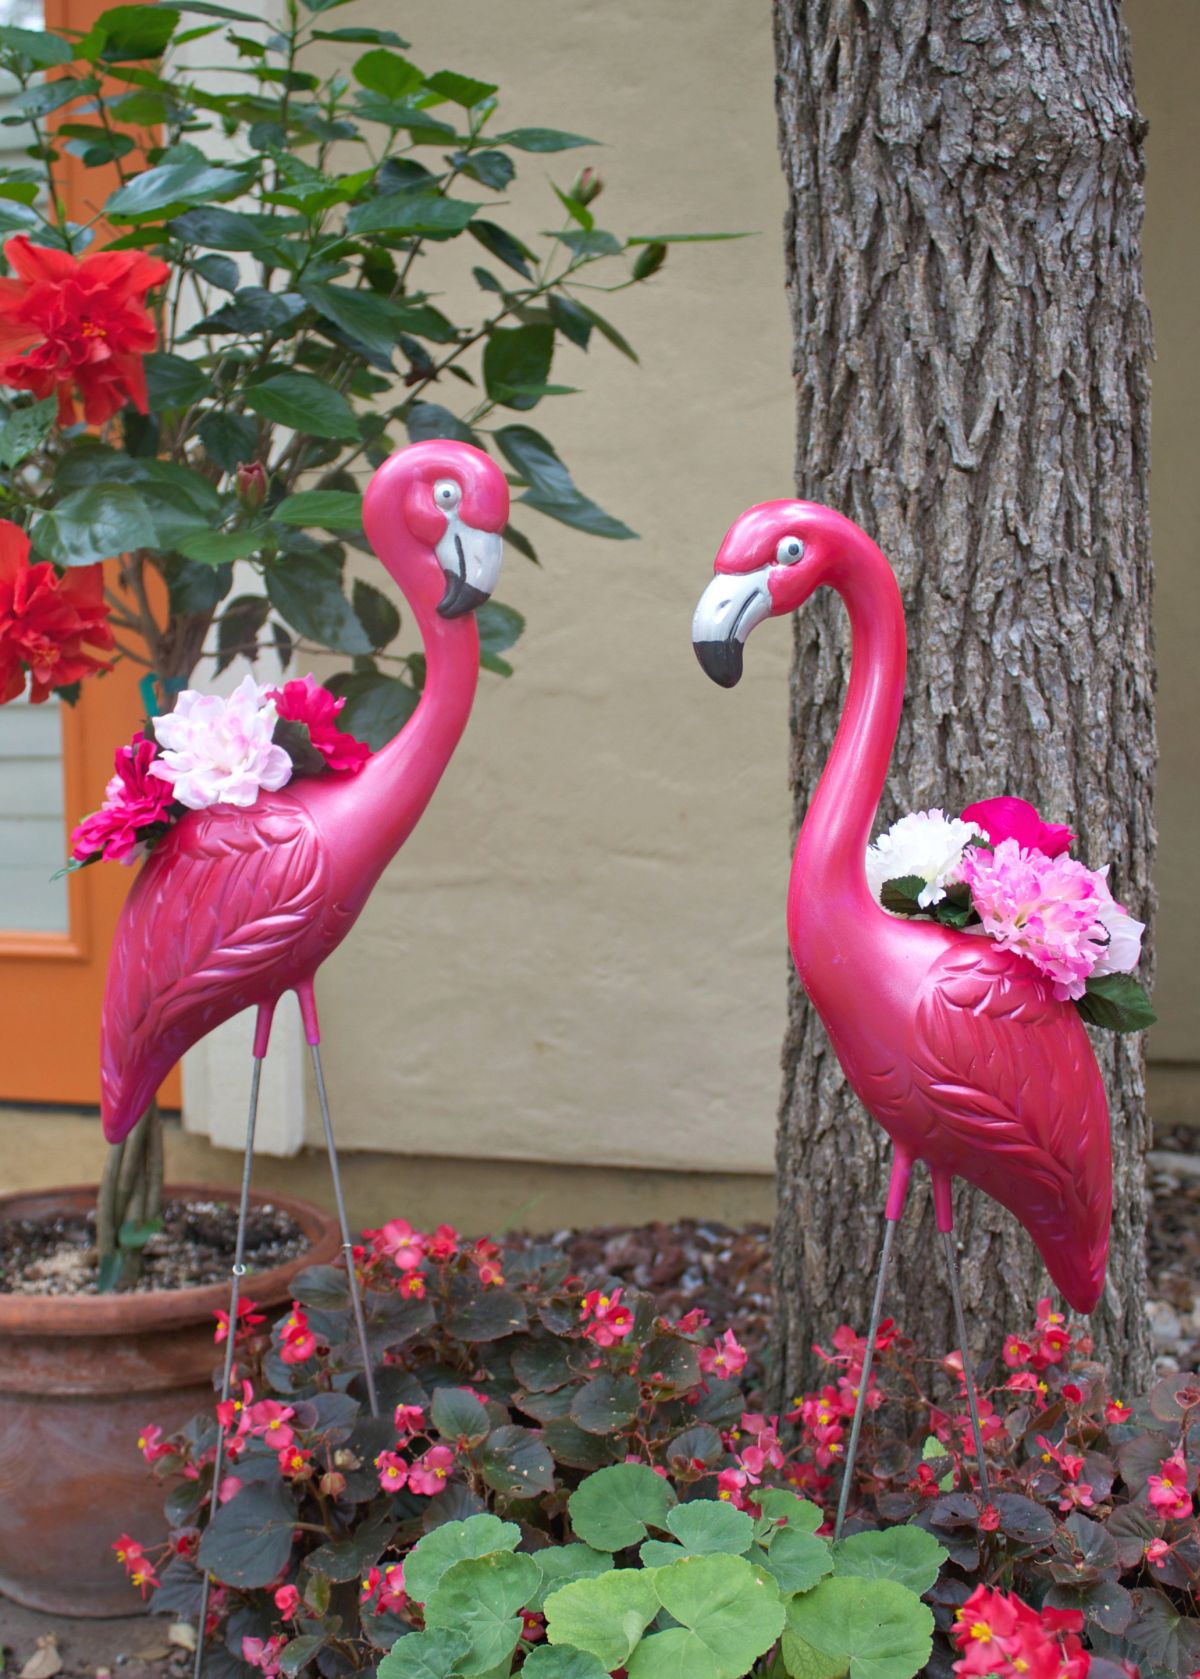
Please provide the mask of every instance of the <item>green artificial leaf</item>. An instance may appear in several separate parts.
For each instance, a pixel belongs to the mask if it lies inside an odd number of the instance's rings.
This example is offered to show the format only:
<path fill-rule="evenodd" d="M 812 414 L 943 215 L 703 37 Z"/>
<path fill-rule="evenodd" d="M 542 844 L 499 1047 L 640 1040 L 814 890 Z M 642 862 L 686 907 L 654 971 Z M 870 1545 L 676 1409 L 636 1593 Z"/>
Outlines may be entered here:
<path fill-rule="evenodd" d="M 284 425 L 308 436 L 336 439 L 358 439 L 358 424 L 352 409 L 343 396 L 327 383 L 312 375 L 298 372 L 282 372 L 245 387 L 246 406 L 266 419 Z"/>
<path fill-rule="evenodd" d="M 285 1569 L 291 1554 L 293 1530 L 299 1513 L 292 1492 L 280 1481 L 265 1481 L 246 1484 L 234 1498 L 220 1507 L 204 1531 L 198 1553 L 199 1564 L 225 1584 L 248 1590 L 267 1586 Z"/>
<path fill-rule="evenodd" d="M 531 1649 L 526 1656 L 521 1672 L 523 1679 L 609 1679 L 608 1671 L 594 1654 L 566 1646 L 541 1645 Z"/>
<path fill-rule="evenodd" d="M 554 328 L 549 325 L 532 324 L 509 328 L 494 328 L 484 348 L 482 364 L 485 387 L 491 400 L 519 410 L 531 409 L 539 399 L 536 394 L 527 394 L 521 387 L 545 385 L 550 371 L 554 345 Z"/>
<path fill-rule="evenodd" d="M 621 1463 L 606 1467 L 589 1476 L 570 1496 L 568 1506 L 572 1527 L 579 1538 L 597 1550 L 616 1551 L 635 1544 L 645 1538 L 650 1527 L 665 1529 L 668 1510 L 677 1502 L 675 1492 L 665 1480 L 644 1464 Z"/>
<path fill-rule="evenodd" d="M 469 228 L 471 235 L 491 254 L 523 277 L 532 281 L 533 274 L 530 264 L 536 261 L 534 254 L 525 244 L 499 225 L 485 220 L 473 220 Z"/>
<path fill-rule="evenodd" d="M 679 1504 L 668 1512 L 666 1525 L 689 1554 L 725 1553 L 731 1555 L 741 1555 L 748 1551 L 753 1540 L 754 1524 L 749 1515 L 718 1499 L 702 1498 Z"/>
<path fill-rule="evenodd" d="M 1157 1019 L 1145 988 L 1130 974 L 1118 973 L 1092 977 L 1087 980 L 1085 994 L 1075 1005 L 1083 1019 L 1093 1025 L 1119 1032 L 1135 1032 L 1144 1030 L 1156 1023 Z"/>
<path fill-rule="evenodd" d="M 346 231 L 352 235 L 379 234 L 445 239 L 460 234 L 481 204 L 450 198 L 423 187 L 373 197 L 351 209 L 346 220 Z"/>
<path fill-rule="evenodd" d="M 498 92 L 497 86 L 453 72 L 442 70 L 424 79 L 426 87 L 468 110 Z"/>
<path fill-rule="evenodd" d="M 136 221 L 150 217 L 161 218 L 166 214 L 174 214 L 190 206 L 233 197 L 247 188 L 246 173 L 203 162 L 166 163 L 134 176 L 112 194 L 105 204 L 104 215 L 118 221 Z"/>
<path fill-rule="evenodd" d="M 377 1668 L 377 1679 L 448 1679 L 460 1672 L 459 1661 L 469 1652 L 469 1641 L 463 1634 L 451 1629 L 436 1629 L 399 1638 Z"/>
<path fill-rule="evenodd" d="M 207 455 L 226 472 L 234 472 L 237 467 L 253 459 L 258 442 L 258 428 L 256 422 L 250 417 L 225 411 L 212 411 L 201 417 L 197 430 Z"/>
<path fill-rule="evenodd" d="M 851 1535 L 833 1549 L 834 1574 L 857 1576 L 870 1579 L 885 1578 L 895 1579 L 920 1596 L 933 1585 L 948 1554 L 929 1532 L 917 1526 L 899 1526 L 880 1531 L 868 1531 Z"/>
<path fill-rule="evenodd" d="M 519 500 L 560 521 L 587 533 L 614 539 L 633 539 L 636 533 L 602 509 L 578 490 L 567 468 L 544 437 L 528 426 L 512 425 L 499 428 L 494 435 L 496 443 L 505 457 L 530 487 Z"/>
<path fill-rule="evenodd" d="M 564 1585 L 576 1580 L 594 1578 L 612 1569 L 613 1561 L 611 1554 L 596 1551 L 585 1544 L 545 1547 L 532 1553 L 541 1573 L 541 1585 L 527 1605 L 530 1609 L 541 1611 L 546 1597 Z"/>
<path fill-rule="evenodd" d="M 373 650 L 377 651 L 389 645 L 399 632 L 401 625 L 400 613 L 390 599 L 378 589 L 361 579 L 355 579 L 352 590 L 352 603 L 355 613 L 367 634 Z"/>
<path fill-rule="evenodd" d="M 499 1552 L 515 1551 L 521 1537 L 520 1528 L 491 1514 L 477 1514 L 465 1520 L 444 1523 L 420 1539 L 405 1559 L 405 1584 L 408 1595 L 416 1603 L 427 1603 L 445 1572 L 459 1562 Z"/>
<path fill-rule="evenodd" d="M 199 530 L 181 537 L 176 545 L 179 552 L 196 563 L 216 567 L 252 557 L 261 550 L 268 533 L 263 527 L 225 531 Z"/>
<path fill-rule="evenodd" d="M 11 25 L 0 27 L 0 53 L 16 55 L 32 67 L 42 69 L 69 63 L 75 58 L 75 50 L 72 44 L 55 33 L 30 30 Z"/>
<path fill-rule="evenodd" d="M 524 1627 L 519 1613 L 538 1588 L 540 1577 L 536 1562 L 530 1556 L 501 1551 L 455 1563 L 442 1574 L 424 1609 L 426 1627 L 454 1629 L 468 1638 L 469 1652 L 458 1660 L 463 1675 L 484 1675 L 513 1654 Z"/>
<path fill-rule="evenodd" d="M 918 902 L 919 894 L 924 891 L 928 883 L 922 877 L 911 875 L 885 881 L 881 889 L 880 900 L 883 908 L 896 915 L 913 916 L 924 916 L 931 912 Z"/>
<path fill-rule="evenodd" d="M 641 1397 L 639 1383 L 629 1376 L 603 1372 L 577 1390 L 570 1409 L 571 1419 L 588 1433 L 599 1435 L 615 1434 L 627 1428 L 638 1413 Z"/>
<path fill-rule="evenodd" d="M 0 464 L 10 468 L 20 463 L 36 450 L 54 426 L 57 416 L 57 398 L 52 395 L 44 400 L 14 409 L 0 428 Z"/>
<path fill-rule="evenodd" d="M 156 532 L 146 504 L 136 489 L 125 484 L 98 484 L 65 494 L 53 507 L 41 514 L 32 527 L 31 539 L 36 552 L 62 566 L 82 566 L 123 554 L 133 549 L 156 546 Z"/>
<path fill-rule="evenodd" d="M 608 1672 L 625 1665 L 647 1626 L 662 1607 L 653 1587 L 654 1570 L 611 1570 L 596 1577 L 574 1581 L 547 1595 L 544 1606 L 549 1644 L 565 1645 L 594 1654 Z"/>
<path fill-rule="evenodd" d="M 339 718 L 339 727 L 378 751 L 399 732 L 416 710 L 421 695 L 411 684 L 376 673 L 358 673 L 345 677 L 333 677 L 325 684 L 333 692 L 347 700 Z"/>
<path fill-rule="evenodd" d="M 634 1651 L 627 1665 L 631 1679 L 739 1679 L 774 1643 L 785 1625 L 785 1611 L 774 1582 L 757 1573 L 744 1558 L 724 1555 L 689 1556 L 653 1572 L 653 1586 L 661 1605 L 678 1625 L 650 1634 Z"/>
<path fill-rule="evenodd" d="M 361 494 L 335 490 L 300 491 L 289 496 L 273 509 L 271 516 L 274 522 L 297 527 L 317 527 L 333 531 L 356 531 L 362 529 L 362 498 Z"/>
<path fill-rule="evenodd" d="M 442 1438 L 451 1441 L 462 1440 L 472 1447 L 487 1437 L 491 1423 L 486 1407 L 475 1394 L 458 1387 L 439 1387 L 434 1391 L 430 1415 L 434 1426 Z"/>
<path fill-rule="evenodd" d="M 601 143 L 590 138 L 562 131 L 541 127 L 527 127 L 507 131 L 493 137 L 493 143 L 532 153 L 548 153 Z"/>
<path fill-rule="evenodd" d="M 421 71 L 395 52 L 381 48 L 359 56 L 352 68 L 352 74 L 360 85 L 393 100 L 402 100 L 420 88 L 424 79 Z"/>
<path fill-rule="evenodd" d="M 268 596 L 281 617 L 304 638 L 343 653 L 364 654 L 371 651 L 369 639 L 342 590 L 339 565 L 323 553 L 292 556 L 271 564 L 266 570 L 265 579 Z"/>
<path fill-rule="evenodd" d="M 484 1480 L 495 1490 L 511 1498 L 530 1498 L 552 1491 L 555 1484 L 554 1460 L 545 1444 L 530 1430 L 513 1424 L 494 1429 L 480 1450 L 479 1461 Z"/>
<path fill-rule="evenodd" d="M 212 393 L 212 375 L 195 362 L 169 352 L 152 352 L 144 358 L 149 407 L 155 413 L 187 408 Z"/>
<path fill-rule="evenodd" d="M 814 1673 L 849 1673 L 851 1679 L 910 1679 L 928 1663 L 932 1647 L 933 1615 L 915 1594 L 895 1580 L 832 1576 L 789 1601 L 782 1653 L 788 1671 L 796 1679 L 807 1679 Z"/>

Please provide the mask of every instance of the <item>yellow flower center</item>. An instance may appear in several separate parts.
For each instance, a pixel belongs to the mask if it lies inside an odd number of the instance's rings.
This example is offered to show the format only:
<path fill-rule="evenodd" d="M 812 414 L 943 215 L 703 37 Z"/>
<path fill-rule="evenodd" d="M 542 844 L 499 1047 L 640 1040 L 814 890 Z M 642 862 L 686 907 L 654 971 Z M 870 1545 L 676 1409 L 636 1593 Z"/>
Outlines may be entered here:
<path fill-rule="evenodd" d="M 992 1630 L 988 1624 L 979 1620 L 971 1625 L 970 1632 L 971 1639 L 985 1643 L 990 1642 L 993 1636 Z"/>

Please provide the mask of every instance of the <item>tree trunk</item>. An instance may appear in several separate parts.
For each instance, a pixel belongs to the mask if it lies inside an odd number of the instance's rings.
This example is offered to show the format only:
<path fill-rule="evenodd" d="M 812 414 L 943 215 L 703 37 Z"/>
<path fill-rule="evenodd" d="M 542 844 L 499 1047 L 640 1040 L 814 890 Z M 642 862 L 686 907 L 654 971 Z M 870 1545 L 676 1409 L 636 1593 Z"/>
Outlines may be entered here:
<path fill-rule="evenodd" d="M 1116 0 L 776 0 L 777 99 L 790 205 L 785 234 L 798 408 L 797 492 L 848 514 L 879 542 L 901 579 L 910 640 L 905 710 L 877 831 L 904 812 L 1014 793 L 1077 831 L 1076 854 L 1094 866 L 1111 860 L 1114 895 L 1143 920 L 1150 918 L 1155 746 L 1147 475 L 1149 323 L 1141 286 L 1142 124 L 1134 103 L 1128 45 Z M 811 1345 L 842 1321 L 866 1328 L 887 1178 L 888 1143 L 849 1091 L 823 1029 L 793 978 L 780 1117 L 776 1268 L 780 1396 L 812 1383 Z M 1115 1210 L 1108 1287 L 1090 1328 L 1121 1392 L 1147 1377 L 1144 1151 L 1148 1144 L 1141 1038 L 1097 1032 L 1094 1038 L 1113 1118 Z M 1052 1291 L 1036 1252 L 1012 1216 L 962 1183 L 955 1201 L 965 1304 L 975 1354 L 995 1355 L 1004 1332 L 1032 1324 L 1036 1298 Z M 824 590 L 798 615 L 791 685 L 792 780 L 799 821 L 832 743 L 848 675 L 848 636 L 839 600 Z M 957 1344 L 924 1175 L 900 1230 L 886 1308 L 933 1357 Z"/>

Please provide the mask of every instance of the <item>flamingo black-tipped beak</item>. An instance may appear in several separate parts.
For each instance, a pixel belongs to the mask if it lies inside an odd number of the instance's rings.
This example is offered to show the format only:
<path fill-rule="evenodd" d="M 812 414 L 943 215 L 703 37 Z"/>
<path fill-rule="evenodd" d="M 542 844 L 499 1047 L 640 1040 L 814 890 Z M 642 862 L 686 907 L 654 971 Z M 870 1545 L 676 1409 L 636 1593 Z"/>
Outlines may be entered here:
<path fill-rule="evenodd" d="M 744 643 L 753 628 L 772 613 L 772 605 L 767 579 L 768 568 L 763 567 L 748 573 L 718 573 L 704 591 L 695 610 L 692 629 L 693 647 L 701 667 L 712 680 L 726 688 L 734 687 L 742 676 Z"/>
<path fill-rule="evenodd" d="M 475 610 L 490 598 L 498 579 L 502 557 L 502 539 L 499 533 L 479 530 L 467 525 L 455 515 L 448 517 L 446 530 L 436 549 L 437 557 L 445 575 L 445 590 L 436 610 L 447 620 L 461 617 Z"/>

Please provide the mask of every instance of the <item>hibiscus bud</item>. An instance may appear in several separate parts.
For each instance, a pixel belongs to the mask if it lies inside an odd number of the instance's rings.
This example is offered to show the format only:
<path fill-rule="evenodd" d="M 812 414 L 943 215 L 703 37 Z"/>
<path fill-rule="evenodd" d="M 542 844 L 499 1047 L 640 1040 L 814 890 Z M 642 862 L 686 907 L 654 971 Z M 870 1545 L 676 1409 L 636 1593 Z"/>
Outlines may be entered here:
<path fill-rule="evenodd" d="M 337 1498 L 344 1492 L 346 1485 L 346 1476 L 336 1471 L 327 1471 L 320 1479 L 319 1486 L 322 1496 L 330 1498 Z"/>
<path fill-rule="evenodd" d="M 635 281 L 641 281 L 649 278 L 663 266 L 668 254 L 666 244 L 661 242 L 652 242 L 640 250 L 633 266 L 633 277 Z"/>
<path fill-rule="evenodd" d="M 266 498 L 268 485 L 266 471 L 262 463 L 256 461 L 239 465 L 236 471 L 236 488 L 239 501 L 244 510 L 251 513 L 258 511 L 262 506 Z"/>
<path fill-rule="evenodd" d="M 569 196 L 584 207 L 594 201 L 604 189 L 603 181 L 592 167 L 588 166 L 582 170 L 572 187 Z"/>

